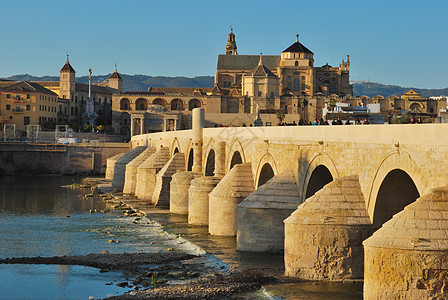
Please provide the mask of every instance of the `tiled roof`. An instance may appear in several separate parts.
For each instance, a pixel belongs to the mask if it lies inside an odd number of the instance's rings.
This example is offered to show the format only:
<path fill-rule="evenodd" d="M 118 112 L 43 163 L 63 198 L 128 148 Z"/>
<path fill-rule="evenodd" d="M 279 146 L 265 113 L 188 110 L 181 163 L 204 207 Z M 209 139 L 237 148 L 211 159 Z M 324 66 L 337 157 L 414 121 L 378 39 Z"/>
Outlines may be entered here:
<path fill-rule="evenodd" d="M 297 41 L 294 43 L 289 47 L 282 52 L 283 53 L 287 52 L 296 53 L 308 53 L 313 54 L 313 52 L 311 51 L 299 42 Z"/>
<path fill-rule="evenodd" d="M 218 55 L 217 69 L 230 70 L 251 70 L 255 68 L 258 64 L 260 55 Z M 263 55 L 263 63 L 268 69 L 272 70 L 276 70 L 277 67 L 280 66 L 280 56 L 276 55 Z"/>
<path fill-rule="evenodd" d="M 118 90 L 108 87 L 104 86 L 92 85 L 92 87 L 91 92 L 94 93 L 113 94 L 118 92 Z M 89 88 L 89 85 L 84 83 L 76 83 L 75 90 L 77 91 L 81 91 L 88 92 Z"/>
<path fill-rule="evenodd" d="M 262 61 L 262 59 L 260 56 L 260 61 L 258 65 L 253 70 L 251 73 L 252 76 L 259 76 L 272 77 L 276 77 L 276 78 L 278 77 L 274 74 L 265 66 L 264 65 Z"/>
<path fill-rule="evenodd" d="M 113 72 L 112 75 L 111 74 L 110 79 L 122 79 L 118 72 L 115 70 L 114 74 Z"/>
<path fill-rule="evenodd" d="M 72 67 L 69 62 L 68 56 L 67 54 L 67 59 L 66 63 L 62 68 L 60 71 L 60 72 L 65 71 L 67 71 L 75 73 L 75 71 Z"/>
<path fill-rule="evenodd" d="M 161 94 L 178 94 L 193 95 L 197 94 L 198 90 L 201 90 L 203 94 L 204 93 L 210 92 L 214 89 L 212 88 L 207 88 L 187 87 L 151 87 L 148 92 L 152 93 Z"/>
<path fill-rule="evenodd" d="M 23 81 L 18 83 L 17 83 L 1 88 L 1 91 L 10 92 L 34 92 L 43 93 L 55 96 L 57 96 L 57 94 L 39 84 L 33 82 Z"/>

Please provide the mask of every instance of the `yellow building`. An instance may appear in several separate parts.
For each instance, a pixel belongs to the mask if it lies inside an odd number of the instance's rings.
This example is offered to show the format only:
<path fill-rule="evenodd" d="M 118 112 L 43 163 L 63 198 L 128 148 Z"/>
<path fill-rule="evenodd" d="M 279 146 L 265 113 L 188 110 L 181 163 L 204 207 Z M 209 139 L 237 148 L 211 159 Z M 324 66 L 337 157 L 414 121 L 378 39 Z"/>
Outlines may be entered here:
<path fill-rule="evenodd" d="M 0 91 L 0 126 L 2 131 L 5 124 L 15 124 L 18 131 L 25 131 L 27 125 L 38 125 L 44 122 L 57 122 L 58 108 L 58 95 L 50 90 L 34 82 L 23 81 L 18 83 L 14 82 L 7 83 L 3 82 Z"/>
<path fill-rule="evenodd" d="M 295 96 L 305 94 L 309 96 L 320 95 L 328 96 L 335 93 L 337 96 L 353 95 L 353 87 L 349 82 L 349 75 L 350 63 L 348 54 L 347 60 L 342 62 L 338 67 L 332 67 L 328 63 L 321 67 L 314 67 L 314 53 L 302 44 L 300 43 L 297 35 L 296 41 L 279 55 L 273 55 L 263 56 L 263 65 L 279 78 L 279 95 L 286 95 L 291 94 Z M 217 70 L 215 77 L 215 86 L 222 88 L 229 89 L 234 88 L 241 89 L 244 84 L 243 77 L 248 75 L 257 65 L 259 59 L 259 55 L 238 55 L 236 47 L 235 35 L 231 29 L 226 47 L 226 54 L 218 55 Z"/>

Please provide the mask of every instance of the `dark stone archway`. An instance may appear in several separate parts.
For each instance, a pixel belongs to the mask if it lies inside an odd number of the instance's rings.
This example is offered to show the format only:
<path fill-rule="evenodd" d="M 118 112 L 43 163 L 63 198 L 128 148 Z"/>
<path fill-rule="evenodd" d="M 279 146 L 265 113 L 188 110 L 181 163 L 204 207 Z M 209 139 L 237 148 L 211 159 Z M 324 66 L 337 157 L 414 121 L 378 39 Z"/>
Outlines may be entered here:
<path fill-rule="evenodd" d="M 215 164 L 215 151 L 212 149 L 211 149 L 207 157 L 205 172 L 205 176 L 214 176 Z"/>
<path fill-rule="evenodd" d="M 318 191 L 324 187 L 324 186 L 334 180 L 333 179 L 333 178 L 330 171 L 329 172 L 328 168 L 322 165 L 318 165 L 313 171 L 309 180 L 306 192 L 306 199 L 307 199 L 312 196 Z"/>
<path fill-rule="evenodd" d="M 239 151 L 235 151 L 232 157 L 230 165 L 230 170 L 237 164 L 241 164 L 242 162 L 241 153 L 240 155 Z"/>
<path fill-rule="evenodd" d="M 265 163 L 262 168 L 260 174 L 258 181 L 258 185 L 257 188 L 263 185 L 272 178 L 274 177 L 274 172 L 270 164 L 269 163 Z"/>
<path fill-rule="evenodd" d="M 192 170 L 194 155 L 193 149 L 190 149 L 190 150 L 188 158 L 187 167 L 187 171 L 192 171 Z"/>
<path fill-rule="evenodd" d="M 420 197 L 419 193 L 415 184 L 410 176 L 402 170 L 398 169 L 391 170 L 384 179 L 379 189 L 375 205 L 373 220 L 373 224 L 374 228 L 379 228 L 386 222 L 391 219 L 393 215 L 404 209 L 404 207 L 410 204 Z"/>

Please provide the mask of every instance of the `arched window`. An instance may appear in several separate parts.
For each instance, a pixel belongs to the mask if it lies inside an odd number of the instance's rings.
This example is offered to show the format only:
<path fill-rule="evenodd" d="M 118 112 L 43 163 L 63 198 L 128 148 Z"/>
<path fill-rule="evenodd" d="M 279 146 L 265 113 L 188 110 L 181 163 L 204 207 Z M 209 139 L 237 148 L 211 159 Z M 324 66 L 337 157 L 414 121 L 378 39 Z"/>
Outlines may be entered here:
<path fill-rule="evenodd" d="M 184 105 L 182 100 L 180 99 L 173 99 L 171 102 L 171 110 L 176 110 L 181 111 L 179 110 L 184 110 Z"/>
<path fill-rule="evenodd" d="M 201 107 L 201 102 L 197 99 L 191 99 L 189 102 L 189 108 L 187 109 L 192 110 L 195 108 L 197 108 Z"/>
<path fill-rule="evenodd" d="M 298 91 L 300 88 L 300 82 L 299 78 L 294 78 L 293 85 L 293 89 L 294 91 Z"/>
<path fill-rule="evenodd" d="M 129 110 L 130 108 L 130 101 L 128 99 L 124 98 L 120 100 L 120 110 Z"/>
<path fill-rule="evenodd" d="M 146 99 L 140 98 L 136 100 L 135 104 L 136 108 L 134 109 L 139 110 L 147 110 L 148 106 L 148 101 Z"/>
<path fill-rule="evenodd" d="M 298 61 L 295 61 L 295 66 L 298 66 Z"/>

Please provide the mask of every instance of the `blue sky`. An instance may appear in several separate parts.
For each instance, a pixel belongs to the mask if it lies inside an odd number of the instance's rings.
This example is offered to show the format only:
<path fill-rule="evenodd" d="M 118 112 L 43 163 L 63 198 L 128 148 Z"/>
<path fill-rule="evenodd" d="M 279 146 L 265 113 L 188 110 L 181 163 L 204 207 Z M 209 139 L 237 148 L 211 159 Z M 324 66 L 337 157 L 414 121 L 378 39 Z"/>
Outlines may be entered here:
<path fill-rule="evenodd" d="M 326 63 L 336 66 L 350 53 L 352 80 L 368 80 L 382 83 L 421 88 L 448 88 L 448 23 L 447 18 L 448 0 L 420 1 L 369 0 L 261 1 L 230 0 L 222 1 L 115 1 L 85 0 L 29 1 L 3 1 L 0 5 L 0 77 L 27 73 L 38 76 L 58 74 L 69 52 L 70 61 L 79 76 L 87 75 L 90 67 L 96 75 L 112 73 L 116 61 L 119 73 L 170 76 L 188 76 L 215 75 L 217 55 L 224 53 L 230 24 L 234 29 L 239 54 L 255 54 L 278 55 L 295 41 L 296 32 L 300 34 L 299 40 L 315 54 L 315 65 L 320 66 Z"/>

